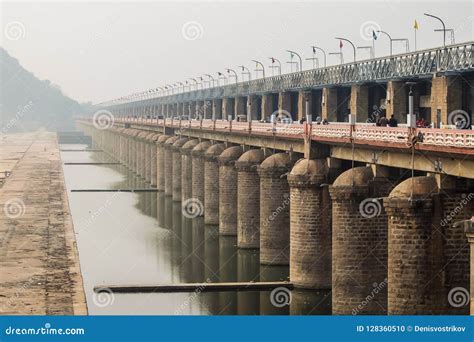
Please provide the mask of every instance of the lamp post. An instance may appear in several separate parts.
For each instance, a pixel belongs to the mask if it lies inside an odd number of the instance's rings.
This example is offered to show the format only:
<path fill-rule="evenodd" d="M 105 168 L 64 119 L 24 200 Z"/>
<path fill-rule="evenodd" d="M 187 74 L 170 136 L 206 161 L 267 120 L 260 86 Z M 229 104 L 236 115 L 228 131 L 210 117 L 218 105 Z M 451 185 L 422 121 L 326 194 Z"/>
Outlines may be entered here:
<path fill-rule="evenodd" d="M 344 62 L 343 57 L 343 53 L 341 52 L 330 52 L 329 55 L 338 55 L 340 58 L 340 64 L 343 64 Z"/>
<path fill-rule="evenodd" d="M 443 32 L 448 32 L 450 33 L 451 43 L 451 44 L 455 44 L 455 30 L 453 29 L 437 29 L 433 30 L 436 32 L 440 32 L 445 31 Z"/>
<path fill-rule="evenodd" d="M 434 15 L 428 13 L 424 13 L 425 16 L 431 17 L 436 19 L 441 22 L 441 23 L 443 27 L 443 45 L 445 48 L 446 44 L 446 27 L 444 22 L 441 18 Z"/>
<path fill-rule="evenodd" d="M 252 80 L 251 79 L 251 73 L 249 69 L 243 65 L 240 65 L 242 66 L 238 66 L 242 69 L 242 75 L 243 79 L 244 79 L 243 75 L 247 74 L 248 76 L 248 81 Z"/>
<path fill-rule="evenodd" d="M 261 69 L 263 76 L 264 79 L 265 77 L 265 69 L 263 63 L 260 62 L 256 60 L 251 60 L 254 62 L 258 65 L 260 65 L 262 67 L 262 71 Z M 258 70 L 257 66 L 255 70 L 257 72 L 261 70 Z"/>
<path fill-rule="evenodd" d="M 272 76 L 273 74 L 273 70 L 274 68 L 278 68 L 280 77 L 281 75 L 281 64 L 280 60 L 279 60 L 276 58 L 272 57 L 268 58 L 272 61 L 272 65 L 270 66 L 269 66 L 272 70 Z M 273 66 L 274 62 L 277 62 L 278 64 L 278 66 Z"/>
<path fill-rule="evenodd" d="M 348 39 L 340 37 L 335 37 L 335 39 L 345 41 L 351 44 L 351 45 L 353 49 L 353 54 L 354 64 L 356 61 L 356 48 L 354 44 Z"/>
<path fill-rule="evenodd" d="M 195 83 L 196 87 L 196 91 L 198 88 L 198 84 L 199 84 L 197 80 L 194 78 L 189 78 L 189 80 L 191 80 Z"/>
<path fill-rule="evenodd" d="M 375 57 L 373 47 L 371 46 L 358 46 L 357 49 L 364 49 L 369 50 L 370 58 L 374 58 Z"/>
<path fill-rule="evenodd" d="M 302 69 L 302 60 L 301 56 L 297 53 L 291 50 L 285 50 L 290 53 L 291 60 L 294 54 L 295 55 L 299 58 L 300 62 L 299 67 L 301 73 Z"/>
<path fill-rule="evenodd" d="M 326 58 L 327 60 L 326 52 L 325 50 L 317 46 L 311 46 L 313 50 L 313 52 L 314 54 L 316 50 L 318 50 L 322 52 L 324 57 L 324 67 L 326 67 Z"/>
<path fill-rule="evenodd" d="M 205 74 L 203 75 L 209 78 L 209 83 L 210 85 L 212 80 L 212 87 L 214 87 L 214 84 L 215 80 L 213 76 L 209 74 Z"/>
<path fill-rule="evenodd" d="M 234 78 L 235 76 L 235 83 L 238 83 L 238 76 L 235 70 L 228 68 L 226 68 L 227 73 L 230 74 L 232 71 Z M 230 78 L 230 75 L 229 76 Z"/>
<path fill-rule="evenodd" d="M 393 49 L 392 46 L 393 39 L 392 38 L 388 33 L 382 30 L 378 30 L 377 32 L 379 33 L 383 33 L 384 34 L 389 38 L 390 42 L 390 56 L 392 56 Z"/>
<path fill-rule="evenodd" d="M 405 42 L 406 48 L 406 52 L 409 52 L 409 40 L 405 38 L 400 38 L 396 39 L 393 39 L 393 41 L 398 41 Z"/>
<path fill-rule="evenodd" d="M 225 75 L 223 73 L 219 72 L 217 72 L 219 78 L 217 79 L 220 80 L 222 78 L 224 81 L 224 85 L 227 84 L 227 77 L 225 77 Z"/>
<path fill-rule="evenodd" d="M 310 60 L 312 61 L 313 69 L 318 68 L 319 68 L 319 60 L 316 56 L 316 51 L 313 47 L 312 52 L 312 57 L 310 58 L 306 58 L 306 60 Z"/>

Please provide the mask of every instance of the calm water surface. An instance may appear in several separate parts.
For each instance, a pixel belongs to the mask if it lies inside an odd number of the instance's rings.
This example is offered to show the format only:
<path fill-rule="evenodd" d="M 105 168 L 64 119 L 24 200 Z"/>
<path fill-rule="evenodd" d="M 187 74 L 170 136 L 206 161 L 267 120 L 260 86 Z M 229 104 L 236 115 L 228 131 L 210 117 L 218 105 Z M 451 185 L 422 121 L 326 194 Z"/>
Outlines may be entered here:
<path fill-rule="evenodd" d="M 92 315 L 105 314 L 199 315 L 238 314 L 254 315 L 265 314 L 330 314 L 330 297 L 327 292 L 307 291 L 292 291 L 292 301 L 290 305 L 279 308 L 270 304 L 270 291 L 250 292 L 174 293 L 94 295 L 93 287 L 99 285 L 130 285 L 205 282 L 264 281 L 277 281 L 288 280 L 288 267 L 263 266 L 259 264 L 259 250 L 243 250 L 236 247 L 236 238 L 219 236 L 217 226 L 204 225 L 203 218 L 189 219 L 181 215 L 181 203 L 173 202 L 161 192 L 143 193 L 92 192 L 80 193 L 70 193 L 71 189 L 100 189 L 145 188 L 150 186 L 123 165 L 65 165 L 64 170 L 69 199 L 75 230 L 89 311 Z M 103 152 L 72 152 L 62 151 L 63 162 L 105 162 L 116 161 Z M 83 149 L 89 146 L 77 145 L 60 145 L 64 149 Z"/>

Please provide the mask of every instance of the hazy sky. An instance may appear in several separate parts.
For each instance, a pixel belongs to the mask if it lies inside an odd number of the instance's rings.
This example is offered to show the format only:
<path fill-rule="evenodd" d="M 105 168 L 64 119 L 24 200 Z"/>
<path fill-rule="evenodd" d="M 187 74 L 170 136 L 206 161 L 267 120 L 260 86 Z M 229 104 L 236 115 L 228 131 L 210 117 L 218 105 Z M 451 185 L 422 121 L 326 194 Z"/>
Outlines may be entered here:
<path fill-rule="evenodd" d="M 26 68 L 42 79 L 48 79 L 60 86 L 67 95 L 77 100 L 99 102 L 209 73 L 216 77 L 218 71 L 244 64 L 254 71 L 256 65 L 249 60 L 254 59 L 263 61 L 266 67 L 271 64 L 268 58 L 273 55 L 283 63 L 283 72 L 289 72 L 289 54 L 284 50 L 292 49 L 302 54 L 303 58 L 313 57 L 310 45 L 322 46 L 328 52 L 339 52 L 339 42 L 333 37 L 342 36 L 352 40 L 358 46 L 371 45 L 370 33 L 373 27 L 387 31 L 395 38 L 410 38 L 410 49 L 414 48 L 414 20 L 418 20 L 419 28 L 417 33 L 418 49 L 442 45 L 442 33 L 432 31 L 442 27 L 440 23 L 424 16 L 422 12 L 429 12 L 444 18 L 448 28 L 454 29 L 457 43 L 473 40 L 474 18 L 473 1 L 331 1 L 236 1 L 95 1 L 1 2 L 2 46 Z M 382 35 L 375 43 L 376 56 L 388 55 L 390 41 Z M 345 61 L 352 61 L 352 48 L 346 43 L 343 49 Z M 403 43 L 396 43 L 394 53 L 404 52 Z M 358 59 L 368 58 L 368 51 L 359 50 Z M 328 56 L 328 64 L 338 64 L 337 56 Z M 304 60 L 303 68 L 311 68 L 311 61 Z M 267 67 L 267 75 L 272 73 Z"/>

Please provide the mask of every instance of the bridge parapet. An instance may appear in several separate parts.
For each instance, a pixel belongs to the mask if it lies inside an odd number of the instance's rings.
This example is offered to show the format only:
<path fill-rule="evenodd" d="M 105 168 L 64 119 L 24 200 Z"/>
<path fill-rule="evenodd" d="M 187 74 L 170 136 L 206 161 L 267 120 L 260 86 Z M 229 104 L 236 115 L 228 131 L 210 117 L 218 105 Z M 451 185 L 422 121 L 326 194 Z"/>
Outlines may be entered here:
<path fill-rule="evenodd" d="M 301 140 L 305 135 L 309 135 L 314 140 L 322 142 L 333 142 L 339 139 L 343 141 L 353 138 L 355 143 L 368 143 L 375 146 L 389 143 L 408 144 L 409 135 L 409 127 L 379 127 L 374 125 L 360 124 L 354 125 L 351 131 L 351 124 L 337 123 L 331 123 L 324 125 L 294 123 L 290 124 L 278 123 L 265 123 L 257 121 L 247 122 L 241 122 L 221 120 L 214 121 L 209 119 L 182 121 L 180 125 L 176 119 L 172 124 L 171 120 L 131 118 L 118 118 L 115 122 L 159 126 L 164 126 L 185 129 L 197 129 L 231 133 L 244 133 L 254 135 L 274 135 L 278 137 L 288 137 Z M 463 153 L 474 154 L 474 132 L 470 130 L 423 128 L 416 128 L 415 134 L 422 133 L 423 139 L 418 145 L 430 148 L 437 147 L 462 149 Z"/>

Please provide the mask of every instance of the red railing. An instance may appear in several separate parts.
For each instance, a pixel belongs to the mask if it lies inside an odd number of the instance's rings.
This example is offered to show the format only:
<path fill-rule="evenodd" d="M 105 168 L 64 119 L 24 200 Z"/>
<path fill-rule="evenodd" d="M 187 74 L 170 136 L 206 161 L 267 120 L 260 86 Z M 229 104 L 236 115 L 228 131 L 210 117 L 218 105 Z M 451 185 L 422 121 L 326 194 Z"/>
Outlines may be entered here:
<path fill-rule="evenodd" d="M 116 122 L 171 127 L 185 129 L 196 129 L 243 133 L 255 135 L 271 135 L 294 138 L 302 138 L 306 135 L 310 135 L 312 140 L 329 141 L 352 138 L 356 142 L 372 143 L 376 145 L 380 143 L 404 143 L 408 141 L 410 130 L 406 127 L 381 127 L 364 124 L 356 124 L 351 132 L 350 124 L 340 123 L 330 123 L 326 125 L 291 123 L 265 123 L 257 121 L 243 122 L 220 120 L 213 121 L 209 119 L 185 121 L 166 119 L 126 118 L 117 118 Z M 423 136 L 422 145 L 431 145 L 443 147 L 452 147 L 470 149 L 474 149 L 474 132 L 470 130 L 417 128 L 415 134 L 421 132 Z"/>

